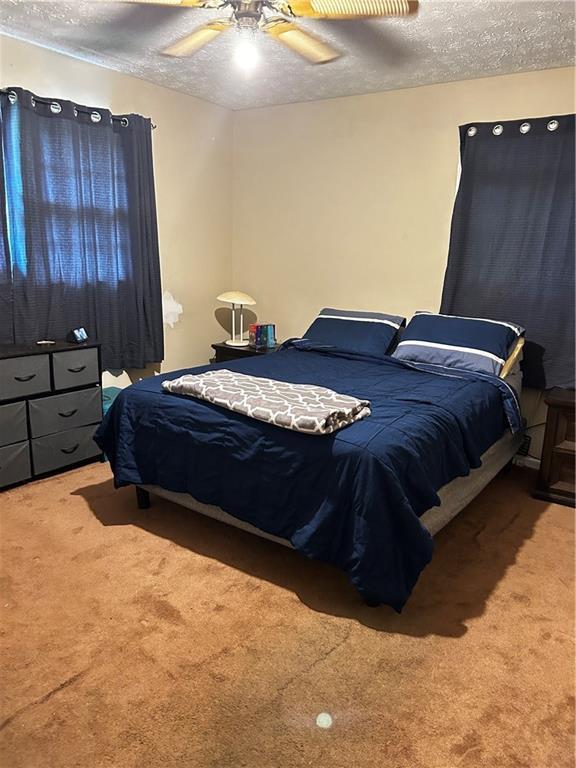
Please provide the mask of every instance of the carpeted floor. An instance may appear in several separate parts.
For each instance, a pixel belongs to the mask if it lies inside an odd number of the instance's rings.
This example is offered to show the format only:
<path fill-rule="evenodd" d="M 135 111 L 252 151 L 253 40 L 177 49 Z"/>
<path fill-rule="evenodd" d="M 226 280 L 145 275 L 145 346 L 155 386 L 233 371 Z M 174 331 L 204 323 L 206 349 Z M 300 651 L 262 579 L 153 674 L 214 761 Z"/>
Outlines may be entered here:
<path fill-rule="evenodd" d="M 2 639 L 0 763 L 5 768 L 283 768 L 565 768 L 573 765 L 573 510 L 533 500 L 528 493 L 534 477 L 517 469 L 499 478 L 437 537 L 436 554 L 402 615 L 363 606 L 340 573 L 282 548 L 159 500 L 146 512 L 136 510 L 132 489 L 113 491 L 108 465 L 91 466 L 0 494 Z M 322 731 L 314 722 L 318 712 L 331 713 L 333 726 Z"/>

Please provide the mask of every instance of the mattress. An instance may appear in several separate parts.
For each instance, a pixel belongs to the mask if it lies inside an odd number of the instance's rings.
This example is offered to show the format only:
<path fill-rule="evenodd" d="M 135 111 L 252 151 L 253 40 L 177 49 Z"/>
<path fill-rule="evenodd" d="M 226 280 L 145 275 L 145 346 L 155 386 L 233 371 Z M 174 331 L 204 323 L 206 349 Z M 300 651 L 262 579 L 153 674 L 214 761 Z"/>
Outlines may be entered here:
<path fill-rule="evenodd" d="M 445 526 L 472 501 L 515 455 L 522 441 L 521 435 L 507 433 L 482 455 L 482 466 L 471 470 L 469 476 L 456 478 L 444 486 L 438 493 L 441 504 L 426 511 L 419 519 L 433 536 Z M 191 495 L 169 491 L 155 485 L 142 485 L 141 487 L 149 492 L 207 516 L 287 547 L 293 548 L 289 540 L 265 532 L 250 524 L 234 517 L 220 508 L 197 501 Z"/>

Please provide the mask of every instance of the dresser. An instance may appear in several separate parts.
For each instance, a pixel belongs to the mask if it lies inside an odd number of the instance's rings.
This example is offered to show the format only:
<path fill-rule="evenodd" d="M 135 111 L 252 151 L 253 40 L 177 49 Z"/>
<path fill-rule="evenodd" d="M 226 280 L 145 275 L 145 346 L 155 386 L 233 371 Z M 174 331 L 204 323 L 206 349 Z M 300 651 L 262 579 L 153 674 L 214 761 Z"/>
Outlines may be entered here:
<path fill-rule="evenodd" d="M 51 345 L 0 346 L 0 489 L 71 467 L 87 461 L 101 458 L 101 451 L 93 440 L 93 435 L 102 417 L 100 346 L 96 343 L 76 344 L 57 342 Z"/>
<path fill-rule="evenodd" d="M 576 498 L 575 487 L 576 453 L 575 420 L 575 391 L 553 387 L 545 396 L 545 401 L 548 407 L 546 426 L 538 483 L 534 496 L 548 501 L 574 506 Z"/>

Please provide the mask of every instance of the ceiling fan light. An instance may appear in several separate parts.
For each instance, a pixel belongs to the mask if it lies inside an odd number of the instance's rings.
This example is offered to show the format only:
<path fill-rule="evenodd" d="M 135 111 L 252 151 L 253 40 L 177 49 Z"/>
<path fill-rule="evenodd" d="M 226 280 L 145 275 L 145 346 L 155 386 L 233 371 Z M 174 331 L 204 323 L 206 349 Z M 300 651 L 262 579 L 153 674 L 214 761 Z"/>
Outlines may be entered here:
<path fill-rule="evenodd" d="M 234 60 L 237 66 L 247 72 L 252 70 L 257 66 L 259 59 L 259 54 L 255 44 L 251 39 L 241 39 L 236 46 L 234 53 Z"/>

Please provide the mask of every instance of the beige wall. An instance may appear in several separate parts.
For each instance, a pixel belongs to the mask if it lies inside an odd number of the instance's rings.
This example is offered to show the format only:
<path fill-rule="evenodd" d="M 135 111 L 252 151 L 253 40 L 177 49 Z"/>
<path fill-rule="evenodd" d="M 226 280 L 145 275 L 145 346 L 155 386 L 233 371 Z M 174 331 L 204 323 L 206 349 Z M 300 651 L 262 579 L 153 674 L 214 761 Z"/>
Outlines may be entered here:
<path fill-rule="evenodd" d="M 164 290 L 169 290 L 183 306 L 184 312 L 179 323 L 172 329 L 165 327 L 166 358 L 162 368 L 168 370 L 206 362 L 211 354 L 210 343 L 226 335 L 214 318 L 215 296 L 230 287 L 231 261 L 231 224 L 228 212 L 231 201 L 232 137 L 232 113 L 226 110 L 198 99 L 31 45 L 3 37 L 0 41 L 0 86 L 19 85 L 42 95 L 59 97 L 90 105 L 105 107 L 120 113 L 136 112 L 151 117 L 158 127 L 153 133 L 153 140 L 161 265 Z M 128 380 L 124 377 L 113 383 L 122 384 Z"/>

